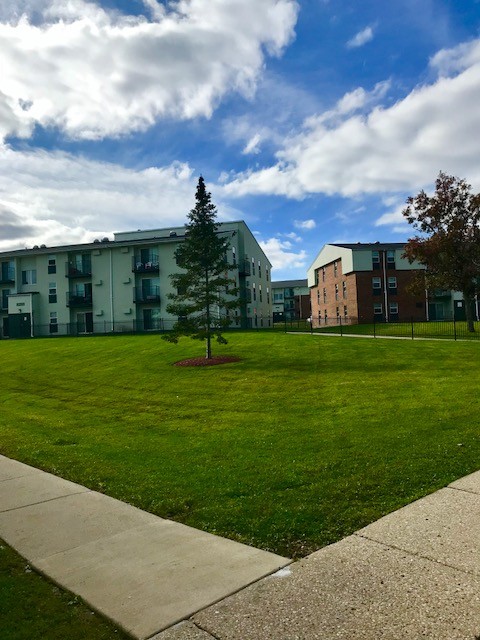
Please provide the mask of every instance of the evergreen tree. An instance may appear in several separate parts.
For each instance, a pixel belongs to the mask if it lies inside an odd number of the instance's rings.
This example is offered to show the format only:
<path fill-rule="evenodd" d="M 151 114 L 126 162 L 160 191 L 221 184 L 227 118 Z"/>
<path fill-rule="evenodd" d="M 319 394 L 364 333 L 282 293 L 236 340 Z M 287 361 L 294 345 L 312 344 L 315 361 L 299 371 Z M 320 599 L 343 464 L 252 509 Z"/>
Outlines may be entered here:
<path fill-rule="evenodd" d="M 168 296 L 171 301 L 166 307 L 167 312 L 178 317 L 172 331 L 164 336 L 166 340 L 176 343 L 181 336 L 188 336 L 194 339 L 206 341 L 206 359 L 212 358 L 211 341 L 213 337 L 220 343 L 227 343 L 221 332 L 231 324 L 229 312 L 240 305 L 237 294 L 236 281 L 227 274 L 234 266 L 227 263 L 228 238 L 224 237 L 215 221 L 217 212 L 215 206 L 211 201 L 211 195 L 206 189 L 203 177 L 200 176 L 196 191 L 196 205 L 189 213 L 184 242 L 180 244 L 175 253 L 177 265 L 185 271 L 170 275 L 173 287 L 178 291 Z"/>

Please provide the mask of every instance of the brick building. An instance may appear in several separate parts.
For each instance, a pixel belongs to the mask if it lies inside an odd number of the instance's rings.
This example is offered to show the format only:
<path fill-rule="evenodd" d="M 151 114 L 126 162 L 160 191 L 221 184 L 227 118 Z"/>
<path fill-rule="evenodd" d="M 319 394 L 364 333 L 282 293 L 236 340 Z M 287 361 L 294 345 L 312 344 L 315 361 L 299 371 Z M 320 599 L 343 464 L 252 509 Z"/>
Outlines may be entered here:
<path fill-rule="evenodd" d="M 403 257 L 404 243 L 377 243 L 368 244 L 328 244 L 323 247 L 308 270 L 308 284 L 310 289 L 312 313 L 312 321 L 314 325 L 344 322 L 349 324 L 396 321 L 423 320 L 428 318 L 428 302 L 426 294 L 415 295 L 408 291 L 408 286 L 423 267 L 418 263 L 411 264 Z"/>

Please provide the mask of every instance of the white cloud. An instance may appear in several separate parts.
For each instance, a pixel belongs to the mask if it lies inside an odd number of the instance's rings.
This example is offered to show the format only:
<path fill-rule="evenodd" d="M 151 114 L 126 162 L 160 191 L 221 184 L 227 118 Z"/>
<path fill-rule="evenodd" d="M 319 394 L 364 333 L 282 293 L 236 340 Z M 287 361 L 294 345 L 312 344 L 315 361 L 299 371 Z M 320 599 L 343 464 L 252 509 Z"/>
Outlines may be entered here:
<path fill-rule="evenodd" d="M 265 55 L 279 55 L 293 37 L 298 9 L 296 0 L 230 0 L 182 0 L 166 5 L 168 9 L 153 0 L 145 1 L 151 16 L 129 16 L 105 10 L 95 3 L 82 0 L 19 0 L 0 10 L 0 64 L 2 71 L 0 102 L 0 135 L 28 136 L 35 125 L 59 127 L 72 138 L 95 139 L 146 129 L 160 117 L 184 119 L 210 116 L 221 98 L 229 91 L 251 96 L 264 65 Z"/>
<path fill-rule="evenodd" d="M 243 155 L 258 154 L 260 150 L 259 148 L 259 144 L 261 141 L 261 136 L 257 133 L 249 140 L 247 144 L 244 148 L 242 152 Z"/>
<path fill-rule="evenodd" d="M 480 129 L 480 41 L 439 53 L 432 61 L 432 68 L 442 69 L 442 74 L 431 84 L 418 87 L 391 107 L 372 106 L 367 114 L 357 113 L 340 116 L 342 100 L 338 103 L 336 109 L 308 119 L 300 133 L 286 140 L 283 147 L 277 154 L 277 163 L 273 166 L 240 174 L 223 188 L 228 195 L 271 194 L 300 198 L 313 193 L 338 194 L 349 197 L 367 194 L 409 193 L 432 183 L 440 170 L 467 178 L 469 182 L 480 187 L 480 161 L 477 138 L 472 133 Z M 356 99 L 349 98 L 346 102 L 353 106 L 365 102 L 359 92 Z M 452 74 L 445 78 L 444 71 L 448 68 Z"/>
<path fill-rule="evenodd" d="M 359 32 L 351 39 L 347 43 L 347 48 L 356 48 L 360 47 L 364 45 L 373 39 L 373 28 L 369 26 Z"/>
<path fill-rule="evenodd" d="M 315 228 L 316 228 L 316 224 L 315 220 L 311 219 L 300 221 L 302 220 L 295 220 L 294 222 L 294 226 L 299 229 L 306 230 L 311 230 Z"/>
<path fill-rule="evenodd" d="M 272 264 L 272 268 L 279 270 L 284 269 L 301 268 L 306 267 L 306 262 L 307 256 L 306 251 L 302 250 L 297 253 L 291 250 L 293 245 L 288 241 L 281 241 L 277 236 L 264 241 L 260 241 L 259 244 Z"/>
<path fill-rule="evenodd" d="M 15 152 L 6 146 L 0 147 L 0 224 L 2 228 L 0 251 L 44 243 L 48 246 L 88 241 L 123 230 L 156 228 L 184 224 L 188 212 L 194 203 L 196 177 L 189 165 L 177 163 L 161 168 L 154 167 L 139 171 L 76 157 L 64 153 L 30 152 Z M 219 210 L 219 221 L 238 217 L 238 212 L 232 212 L 218 199 L 214 189 L 212 197 Z"/>

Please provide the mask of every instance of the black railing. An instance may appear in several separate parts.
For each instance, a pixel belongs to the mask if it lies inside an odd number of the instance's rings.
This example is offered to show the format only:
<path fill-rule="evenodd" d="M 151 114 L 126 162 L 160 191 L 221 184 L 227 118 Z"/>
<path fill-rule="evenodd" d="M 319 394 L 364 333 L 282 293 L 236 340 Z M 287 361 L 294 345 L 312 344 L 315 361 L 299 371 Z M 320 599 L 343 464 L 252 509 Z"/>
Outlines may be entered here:
<path fill-rule="evenodd" d="M 141 286 L 135 287 L 133 293 L 133 301 L 138 304 L 155 303 L 160 303 L 160 287 L 153 284 L 149 289 L 145 289 Z"/>
<path fill-rule="evenodd" d="M 71 278 L 80 278 L 91 277 L 92 273 L 91 263 L 86 261 L 82 264 L 68 263 L 67 262 L 65 266 L 66 270 L 66 277 Z"/>
<path fill-rule="evenodd" d="M 251 275 L 251 263 L 247 260 L 240 260 L 238 264 L 239 276 L 244 276 Z"/>
<path fill-rule="evenodd" d="M 92 294 L 79 294 L 71 293 L 67 292 L 66 297 L 66 307 L 92 307 Z"/>

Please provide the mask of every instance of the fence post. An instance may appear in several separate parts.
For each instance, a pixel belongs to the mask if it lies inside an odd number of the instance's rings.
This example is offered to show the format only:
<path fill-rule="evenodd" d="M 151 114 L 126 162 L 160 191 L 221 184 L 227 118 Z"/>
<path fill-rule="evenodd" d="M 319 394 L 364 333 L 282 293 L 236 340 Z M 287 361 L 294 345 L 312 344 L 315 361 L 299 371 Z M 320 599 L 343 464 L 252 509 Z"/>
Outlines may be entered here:
<path fill-rule="evenodd" d="M 340 325 L 340 335 L 342 338 L 343 334 L 342 321 L 342 317 L 340 316 L 339 315 Z"/>
<path fill-rule="evenodd" d="M 456 319 L 454 314 L 453 320 L 454 332 L 454 339 L 456 342 L 457 338 L 456 323 Z"/>
<path fill-rule="evenodd" d="M 310 333 L 313 334 L 313 313 L 310 317 Z"/>
<path fill-rule="evenodd" d="M 414 338 L 414 320 L 412 316 L 411 321 L 411 333 L 412 341 Z"/>
<path fill-rule="evenodd" d="M 375 339 L 376 337 L 376 319 L 374 315 L 373 330 L 373 335 Z"/>

